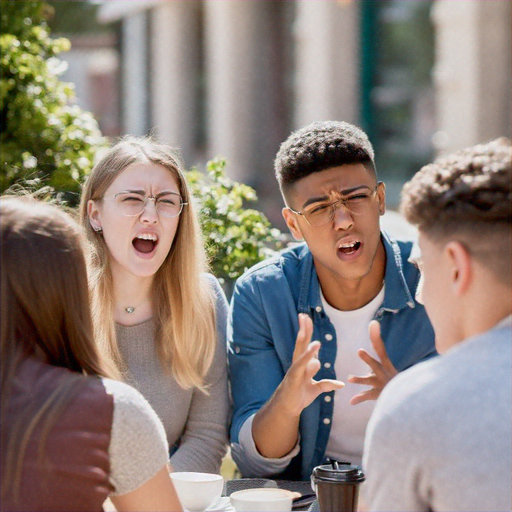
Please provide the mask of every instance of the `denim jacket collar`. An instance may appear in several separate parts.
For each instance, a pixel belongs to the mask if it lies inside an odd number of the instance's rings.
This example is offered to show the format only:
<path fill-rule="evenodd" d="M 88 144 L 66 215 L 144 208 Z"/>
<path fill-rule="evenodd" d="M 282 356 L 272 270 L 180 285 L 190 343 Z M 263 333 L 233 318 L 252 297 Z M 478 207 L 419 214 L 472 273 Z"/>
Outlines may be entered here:
<path fill-rule="evenodd" d="M 407 307 L 414 309 L 415 305 L 411 291 L 408 286 L 404 275 L 402 259 L 399 246 L 397 242 L 389 237 L 386 233 L 381 232 L 381 237 L 386 253 L 385 288 L 385 294 L 381 310 L 386 310 L 395 313 Z M 313 310 L 320 312 L 323 308 L 320 295 L 320 287 L 312 255 L 307 246 L 308 245 L 304 245 L 300 254 L 301 259 L 303 259 L 303 268 L 298 306 L 298 311 L 310 314 Z"/>

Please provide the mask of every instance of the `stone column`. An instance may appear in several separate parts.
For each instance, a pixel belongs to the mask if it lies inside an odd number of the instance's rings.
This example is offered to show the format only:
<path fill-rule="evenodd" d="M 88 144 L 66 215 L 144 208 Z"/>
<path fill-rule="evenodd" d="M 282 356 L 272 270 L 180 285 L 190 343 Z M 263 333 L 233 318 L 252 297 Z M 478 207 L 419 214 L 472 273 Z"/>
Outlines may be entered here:
<path fill-rule="evenodd" d="M 205 1 L 205 28 L 206 70 L 208 87 L 207 110 L 208 155 L 221 155 L 228 159 L 228 172 L 235 180 L 251 181 L 254 139 L 264 127 L 256 125 L 257 105 L 256 96 L 260 80 L 258 75 L 266 70 L 257 66 L 260 40 L 265 35 L 258 33 L 259 18 L 262 4 L 267 2 L 221 0 Z"/>
<path fill-rule="evenodd" d="M 147 62 L 148 58 L 147 37 L 147 19 L 145 10 L 140 12 L 130 13 L 122 20 L 122 54 L 121 77 L 122 103 L 122 125 L 124 134 L 142 135 L 146 133 L 149 127 L 148 118 Z"/>
<path fill-rule="evenodd" d="M 359 97 L 360 27 L 358 2 L 347 0 L 334 0 L 300 1 L 296 1 L 295 43 L 295 101 L 294 124 L 297 128 L 314 121 L 325 120 L 342 120 L 354 123 L 359 122 Z"/>
<path fill-rule="evenodd" d="M 434 144 L 438 152 L 446 153 L 503 135 L 511 136 L 511 101 L 510 94 L 512 82 L 511 57 L 511 22 L 512 14 L 511 3 L 505 0 L 489 0 L 482 2 L 471 0 L 436 0 L 432 14 L 436 32 L 436 61 L 434 75 L 436 90 L 437 118 L 437 131 L 434 137 Z"/>
<path fill-rule="evenodd" d="M 173 1 L 161 1 L 151 11 L 151 23 L 152 35 L 150 43 L 151 51 L 151 78 L 150 82 L 151 104 L 151 124 L 160 140 L 180 148 L 187 167 L 194 163 L 195 139 L 195 132 L 197 121 L 197 97 L 199 58 L 199 46 L 197 29 L 199 2 L 194 0 L 175 0 Z"/>

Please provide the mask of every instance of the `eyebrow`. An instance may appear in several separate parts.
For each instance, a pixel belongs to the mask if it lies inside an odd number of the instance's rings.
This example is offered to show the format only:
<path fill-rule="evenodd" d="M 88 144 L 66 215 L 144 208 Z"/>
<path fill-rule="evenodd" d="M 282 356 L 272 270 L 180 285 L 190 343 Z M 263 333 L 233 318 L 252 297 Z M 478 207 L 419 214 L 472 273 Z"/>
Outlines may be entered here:
<path fill-rule="evenodd" d="M 132 193 L 144 196 L 147 194 L 144 190 L 126 190 L 121 193 Z M 172 194 L 175 195 L 180 196 L 180 194 L 176 192 L 172 191 L 163 191 L 154 196 L 158 198 L 164 195 Z"/>
<path fill-rule="evenodd" d="M 311 204 L 328 200 L 329 196 L 325 195 L 323 196 L 313 197 L 308 199 L 302 206 L 302 210 Z M 360 189 L 366 189 L 371 190 L 371 188 L 365 185 L 360 185 L 355 187 L 354 187 L 340 191 L 341 196 L 342 195 L 347 195 Z"/>

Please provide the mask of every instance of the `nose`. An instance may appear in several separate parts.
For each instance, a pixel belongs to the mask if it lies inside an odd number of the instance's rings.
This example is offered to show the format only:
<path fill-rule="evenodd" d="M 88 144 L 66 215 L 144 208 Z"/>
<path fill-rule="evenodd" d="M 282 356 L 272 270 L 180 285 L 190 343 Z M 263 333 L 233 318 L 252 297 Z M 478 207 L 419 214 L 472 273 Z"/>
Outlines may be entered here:
<path fill-rule="evenodd" d="M 333 220 L 335 229 L 340 230 L 347 230 L 351 228 L 354 223 L 352 215 L 342 202 L 339 202 L 333 205 L 334 210 L 333 215 Z"/>
<path fill-rule="evenodd" d="M 156 209 L 156 202 L 155 198 L 149 197 L 147 201 L 143 211 L 140 216 L 140 222 L 147 224 L 153 224 L 158 222 L 159 218 L 158 213 Z"/>

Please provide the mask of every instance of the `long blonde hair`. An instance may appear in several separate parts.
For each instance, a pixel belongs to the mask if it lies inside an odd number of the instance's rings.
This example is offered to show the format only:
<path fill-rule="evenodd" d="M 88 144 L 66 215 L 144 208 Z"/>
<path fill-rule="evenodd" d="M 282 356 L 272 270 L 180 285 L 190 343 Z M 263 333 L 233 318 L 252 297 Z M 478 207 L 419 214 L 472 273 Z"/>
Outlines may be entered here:
<path fill-rule="evenodd" d="M 89 273 L 92 296 L 92 308 L 96 338 L 101 348 L 117 365 L 121 372 L 125 370 L 115 334 L 113 281 L 108 249 L 101 233 L 95 232 L 89 222 L 87 207 L 89 200 L 100 201 L 111 183 L 129 166 L 135 163 L 157 164 L 167 168 L 177 182 L 182 200 L 189 204 L 183 207 L 174 240 L 168 255 L 154 277 L 152 295 L 153 312 L 157 327 L 156 349 L 164 368 L 170 368 L 179 385 L 185 389 L 195 387 L 206 392 L 205 377 L 212 363 L 216 344 L 215 311 L 213 293 L 206 280 L 200 276 L 207 268 L 201 233 L 190 192 L 174 150 L 145 137 L 126 137 L 112 147 L 104 157 L 95 165 L 83 189 L 80 207 L 80 220 L 90 243 Z"/>
<path fill-rule="evenodd" d="M 1 443 L 2 499 L 9 493 L 16 494 L 19 487 L 23 462 L 28 443 L 34 433 L 43 432 L 40 449 L 44 448 L 45 436 L 71 399 L 86 385 L 87 375 L 112 376 L 101 357 L 93 340 L 93 328 L 89 303 L 87 275 L 82 232 L 77 223 L 56 207 L 40 203 L 30 198 L 18 198 L 2 196 L 0 200 L 1 273 L 0 357 L 1 385 Z M 35 359 L 51 365 L 68 369 L 74 372 L 49 394 L 44 390 L 32 390 L 36 399 L 29 402 L 19 414 L 14 425 L 7 420 L 7 414 L 12 398 L 12 388 L 20 365 L 27 359 Z"/>

